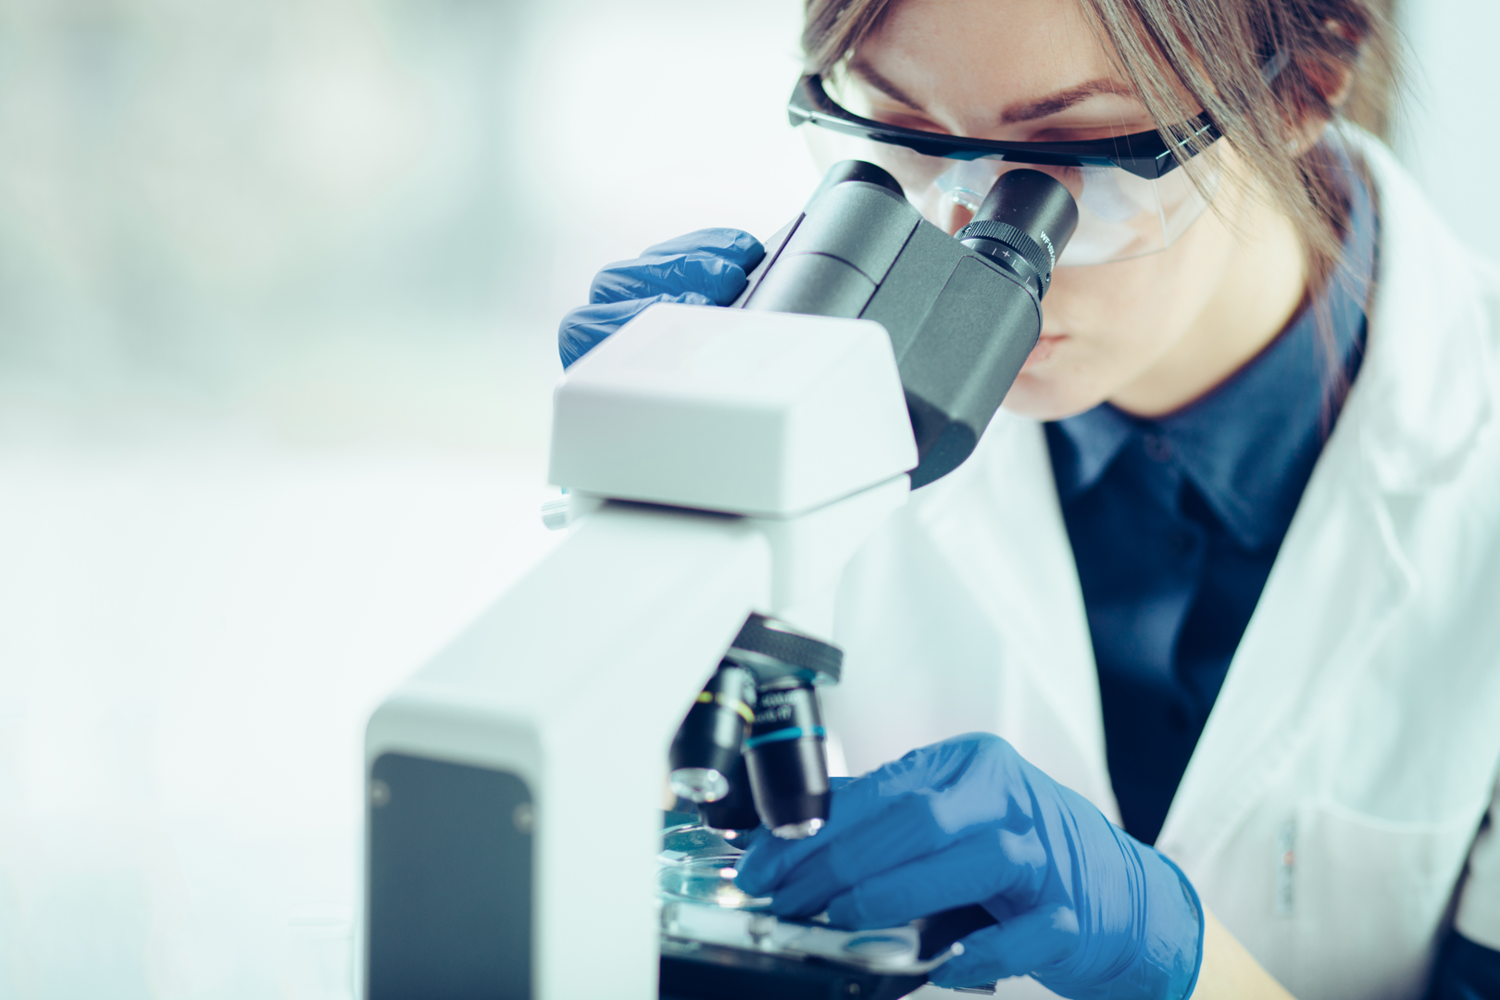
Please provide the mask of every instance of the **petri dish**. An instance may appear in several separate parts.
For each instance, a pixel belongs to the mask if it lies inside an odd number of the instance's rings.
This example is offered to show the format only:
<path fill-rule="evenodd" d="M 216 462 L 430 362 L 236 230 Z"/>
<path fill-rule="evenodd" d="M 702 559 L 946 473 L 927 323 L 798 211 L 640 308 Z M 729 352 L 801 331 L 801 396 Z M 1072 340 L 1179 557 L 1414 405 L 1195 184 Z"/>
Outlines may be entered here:
<path fill-rule="evenodd" d="M 659 860 L 664 864 L 674 865 L 686 863 L 705 856 L 736 856 L 742 852 L 721 837 L 701 824 L 685 824 L 667 828 L 663 831 L 662 844 Z"/>
<path fill-rule="evenodd" d="M 663 899 L 718 906 L 726 909 L 759 910 L 767 908 L 771 902 L 770 897 L 753 897 L 741 890 L 733 883 L 737 853 L 701 856 L 681 863 L 665 866 L 658 873 L 658 888 Z"/>

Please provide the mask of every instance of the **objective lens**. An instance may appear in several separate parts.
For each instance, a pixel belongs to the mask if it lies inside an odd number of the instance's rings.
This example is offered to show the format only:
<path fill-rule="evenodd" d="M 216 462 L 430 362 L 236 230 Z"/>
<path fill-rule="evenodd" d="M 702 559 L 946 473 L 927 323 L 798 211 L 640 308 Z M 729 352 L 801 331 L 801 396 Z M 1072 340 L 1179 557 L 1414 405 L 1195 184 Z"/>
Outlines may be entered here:
<path fill-rule="evenodd" d="M 722 665 L 700 694 L 679 728 L 669 751 L 671 788 L 676 794 L 697 804 L 717 802 L 729 793 L 732 775 L 739 761 L 743 741 L 752 721 L 756 696 L 753 676 L 744 668 L 727 663 Z"/>
<path fill-rule="evenodd" d="M 830 791 L 825 750 L 825 735 L 815 688 L 806 682 L 787 677 L 775 687 L 761 691 L 751 735 L 746 742 L 746 761 L 756 806 L 764 822 L 774 835 L 786 839 L 800 839 L 814 835 L 825 824 L 829 814 Z"/>
<path fill-rule="evenodd" d="M 745 759 L 742 755 L 737 759 L 735 768 L 729 775 L 729 790 L 725 796 L 717 800 L 699 805 L 699 815 L 705 827 L 727 840 L 734 841 L 747 831 L 757 828 L 761 821 L 756 809 Z"/>
<path fill-rule="evenodd" d="M 773 834 L 783 839 L 804 839 L 818 833 L 824 827 L 824 820 L 815 817 L 799 823 L 787 824 L 772 830 Z"/>
<path fill-rule="evenodd" d="M 670 787 L 675 794 L 694 803 L 709 803 L 721 800 L 729 791 L 729 781 L 723 774 L 712 768 L 679 768 L 670 774 Z"/>

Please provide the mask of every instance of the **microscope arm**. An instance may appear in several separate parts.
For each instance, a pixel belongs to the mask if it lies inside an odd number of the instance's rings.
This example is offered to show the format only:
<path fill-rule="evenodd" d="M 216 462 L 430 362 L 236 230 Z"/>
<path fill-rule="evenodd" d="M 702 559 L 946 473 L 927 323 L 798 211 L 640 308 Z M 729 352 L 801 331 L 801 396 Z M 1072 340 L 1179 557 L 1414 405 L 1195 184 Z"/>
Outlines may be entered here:
<path fill-rule="evenodd" d="M 663 762 L 669 735 L 753 606 L 764 606 L 769 595 L 770 545 L 743 519 L 607 503 L 576 526 L 563 544 L 375 713 L 366 732 L 372 791 L 368 827 L 368 997 L 653 995 L 658 927 L 652 906 Z M 610 983 L 566 979 L 582 965 L 609 971 Z"/>
<path fill-rule="evenodd" d="M 556 390 L 551 475 L 578 498 L 568 538 L 454 642 L 381 704 L 368 725 L 364 995 L 371 1000 L 406 998 L 656 998 L 659 930 L 654 889 L 663 767 L 674 730 L 752 609 L 783 615 L 825 608 L 845 563 L 868 535 L 905 500 L 916 452 L 894 357 L 884 328 L 867 321 L 677 306 L 655 306 L 575 365 Z"/>

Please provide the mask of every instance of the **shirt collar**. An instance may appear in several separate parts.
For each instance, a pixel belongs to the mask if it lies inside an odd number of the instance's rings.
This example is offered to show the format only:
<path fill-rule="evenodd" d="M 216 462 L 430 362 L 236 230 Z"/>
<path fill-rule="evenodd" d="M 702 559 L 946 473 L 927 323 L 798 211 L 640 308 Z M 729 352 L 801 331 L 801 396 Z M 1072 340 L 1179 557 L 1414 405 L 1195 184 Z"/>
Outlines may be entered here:
<path fill-rule="evenodd" d="M 1371 192 L 1341 150 L 1351 213 L 1340 265 L 1317 299 L 1303 309 L 1255 359 L 1205 396 L 1177 412 L 1151 420 L 1132 417 L 1107 403 L 1056 423 L 1062 433 L 1050 435 L 1059 493 L 1065 501 L 1094 487 L 1131 438 L 1154 434 L 1158 453 L 1164 444 L 1172 462 L 1194 485 L 1239 545 L 1254 550 L 1283 537 L 1339 404 L 1339 380 L 1330 377 L 1319 335 L 1319 315 L 1326 316 L 1333 335 L 1335 356 L 1343 360 L 1346 386 L 1357 371 L 1365 332 L 1365 305 L 1374 268 L 1377 222 Z"/>

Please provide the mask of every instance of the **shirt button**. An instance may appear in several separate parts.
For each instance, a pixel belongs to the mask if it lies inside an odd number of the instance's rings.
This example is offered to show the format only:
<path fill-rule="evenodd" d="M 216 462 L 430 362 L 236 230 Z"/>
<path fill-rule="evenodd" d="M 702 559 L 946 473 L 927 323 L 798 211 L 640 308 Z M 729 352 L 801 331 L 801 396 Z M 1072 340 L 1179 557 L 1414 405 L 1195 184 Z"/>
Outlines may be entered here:
<path fill-rule="evenodd" d="M 1167 462 L 1171 457 L 1171 448 L 1167 441 L 1157 434 L 1148 433 L 1143 436 L 1142 441 L 1144 449 L 1148 457 L 1158 462 Z"/>

